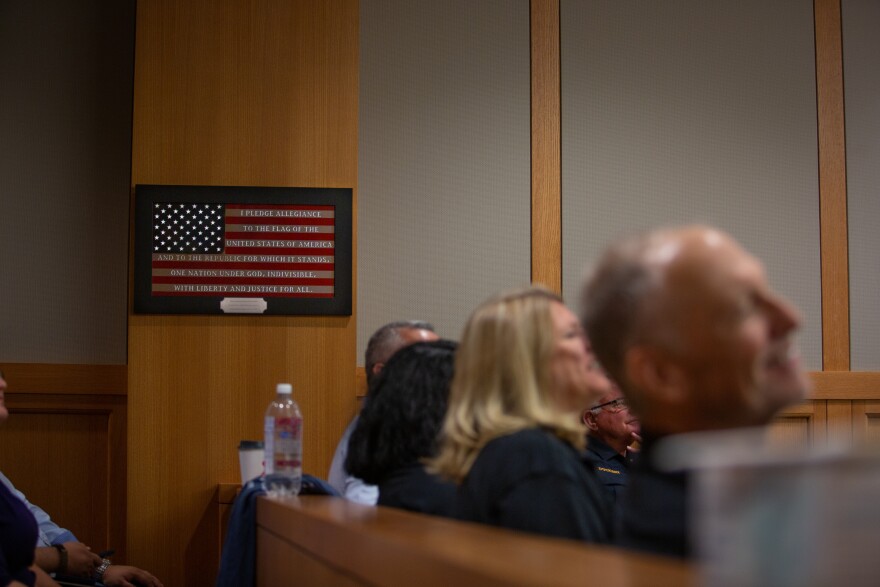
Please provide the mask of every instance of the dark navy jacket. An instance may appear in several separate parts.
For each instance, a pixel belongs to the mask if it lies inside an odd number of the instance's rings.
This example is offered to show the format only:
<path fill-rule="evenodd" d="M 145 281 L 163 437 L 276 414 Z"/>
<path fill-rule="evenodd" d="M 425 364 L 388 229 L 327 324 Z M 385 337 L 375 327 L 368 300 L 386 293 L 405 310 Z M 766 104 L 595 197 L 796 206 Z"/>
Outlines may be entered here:
<path fill-rule="evenodd" d="M 403 467 L 391 473 L 379 483 L 378 505 L 398 508 L 416 512 L 442 516 L 452 516 L 453 508 L 456 492 L 456 487 L 453 483 L 445 481 L 434 475 L 427 473 L 422 465 L 418 463 L 414 463 L 408 466 Z"/>
<path fill-rule="evenodd" d="M 687 475 L 683 472 L 671 473 L 659 470 L 654 463 L 655 445 L 661 439 L 644 431 L 642 447 L 638 460 L 631 470 L 629 486 L 621 505 L 621 525 L 617 544 L 627 548 L 681 558 L 690 557 L 690 551 L 687 533 L 688 523 L 687 513 L 688 483 Z"/>
<path fill-rule="evenodd" d="M 615 502 L 619 504 L 624 491 L 628 484 L 630 466 L 632 458 L 621 455 L 599 438 L 590 436 L 588 440 L 586 458 L 586 463 L 594 468 L 599 480 L 608 490 Z"/>

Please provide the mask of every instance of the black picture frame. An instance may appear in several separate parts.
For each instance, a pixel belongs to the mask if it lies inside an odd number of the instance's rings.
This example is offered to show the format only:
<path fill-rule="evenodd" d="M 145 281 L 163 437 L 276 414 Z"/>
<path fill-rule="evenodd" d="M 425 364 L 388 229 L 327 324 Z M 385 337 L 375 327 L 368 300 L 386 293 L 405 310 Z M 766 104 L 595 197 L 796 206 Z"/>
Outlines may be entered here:
<path fill-rule="evenodd" d="M 139 184 L 135 186 L 134 282 L 133 311 L 137 314 L 298 315 L 327 315 L 350 316 L 352 312 L 352 188 L 338 188 L 168 185 Z M 334 211 L 334 257 L 332 297 L 299 297 L 295 294 L 275 294 L 265 297 L 250 295 L 247 299 L 263 299 L 266 303 L 263 311 L 229 309 L 229 304 L 220 305 L 228 298 L 237 298 L 235 294 L 211 295 L 207 293 L 172 295 L 153 292 L 154 211 L 157 204 L 206 204 L 272 206 L 332 206 Z"/>

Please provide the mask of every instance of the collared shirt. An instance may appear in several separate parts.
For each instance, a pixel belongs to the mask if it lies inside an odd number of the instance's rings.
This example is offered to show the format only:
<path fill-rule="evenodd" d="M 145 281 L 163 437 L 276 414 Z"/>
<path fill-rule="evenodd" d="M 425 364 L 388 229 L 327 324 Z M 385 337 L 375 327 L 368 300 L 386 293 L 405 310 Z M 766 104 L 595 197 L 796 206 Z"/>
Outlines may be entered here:
<path fill-rule="evenodd" d="M 626 457 L 620 454 L 599 438 L 590 436 L 587 443 L 587 450 L 585 454 L 585 463 L 594 468 L 600 481 L 610 493 L 615 503 L 619 503 L 624 490 L 628 484 L 628 472 L 632 457 Z"/>
<path fill-rule="evenodd" d="M 354 417 L 346 429 L 337 446 L 328 475 L 328 483 L 336 489 L 342 496 L 351 501 L 366 505 L 376 505 L 379 492 L 376 486 L 367 484 L 359 478 L 352 476 L 346 471 L 344 466 L 348 450 L 349 440 L 358 422 L 358 416 Z"/>
<path fill-rule="evenodd" d="M 0 481 L 19 499 L 25 504 L 36 520 L 38 525 L 38 530 L 37 547 L 44 547 L 71 541 L 77 541 L 76 537 L 68 530 L 60 527 L 52 521 L 49 515 L 42 509 L 28 501 L 23 493 L 17 490 L 8 478 L 0 472 Z"/>

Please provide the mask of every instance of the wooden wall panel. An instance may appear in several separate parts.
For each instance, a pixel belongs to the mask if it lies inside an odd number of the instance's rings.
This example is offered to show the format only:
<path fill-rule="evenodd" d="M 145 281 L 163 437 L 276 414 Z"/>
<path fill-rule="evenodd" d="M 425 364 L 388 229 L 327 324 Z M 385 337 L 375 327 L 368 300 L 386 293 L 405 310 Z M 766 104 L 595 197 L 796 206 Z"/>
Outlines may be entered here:
<path fill-rule="evenodd" d="M 21 393 L 81 394 L 126 395 L 127 367 L 122 365 L 58 364 L 4 363 L 1 366 L 10 390 Z"/>
<path fill-rule="evenodd" d="M 861 400 L 852 402 L 852 425 L 854 441 L 858 446 L 875 448 L 880 446 L 880 401 L 865 401 Z"/>
<path fill-rule="evenodd" d="M 365 584 L 350 577 L 317 559 L 310 556 L 265 529 L 257 528 L 257 571 L 256 584 L 260 587 L 271 587 L 287 584 L 290 577 L 296 577 L 301 584 L 311 587 L 357 587 Z"/>
<path fill-rule="evenodd" d="M 532 88 L 531 120 L 532 170 L 531 193 L 532 208 L 531 256 L 531 282 L 543 284 L 558 293 L 562 292 L 561 174 L 560 34 L 559 19 L 559 0 L 530 0 Z"/>
<path fill-rule="evenodd" d="M 44 509 L 57 524 L 68 529 L 96 551 L 112 548 L 117 551 L 114 560 L 126 561 L 125 540 L 125 445 L 126 409 L 124 396 L 76 395 L 6 392 L 6 402 L 10 410 L 10 417 L 3 429 L 3 440 L 0 444 L 0 469 L 30 501 Z"/>
<path fill-rule="evenodd" d="M 785 409 L 779 414 L 769 428 L 768 434 L 769 441 L 774 445 L 787 447 L 821 446 L 826 441 L 826 401 L 809 401 L 802 404 Z"/>
<path fill-rule="evenodd" d="M 358 4 L 357 0 L 205 0 L 183 3 L 166 0 L 138 1 L 132 176 L 132 183 L 357 187 Z M 216 555 L 217 518 L 214 500 L 217 483 L 238 482 L 236 446 L 240 439 L 262 437 L 262 416 L 278 381 L 291 381 L 305 418 L 305 471 L 325 477 L 335 444 L 355 408 L 355 318 L 129 316 L 129 397 L 131 416 L 128 533 L 130 554 L 169 585 L 213 585 Z"/>
<path fill-rule="evenodd" d="M 810 397 L 814 399 L 844 399 L 861 400 L 880 399 L 880 373 L 874 372 L 828 371 L 810 373 L 813 384 L 813 389 Z"/>
<path fill-rule="evenodd" d="M 356 396 L 360 399 L 366 397 L 368 389 L 367 385 L 365 369 L 364 367 L 359 366 L 355 368 L 356 390 Z"/>
<path fill-rule="evenodd" d="M 827 443 L 832 446 L 846 448 L 852 447 L 854 441 L 852 423 L 853 418 L 852 405 L 853 402 L 848 400 L 827 400 Z"/>
<path fill-rule="evenodd" d="M 849 370 L 850 366 L 848 246 L 847 211 L 843 67 L 841 33 L 840 0 L 815 0 L 814 5 L 816 48 L 817 116 L 818 126 L 822 294 L 823 371 Z"/>

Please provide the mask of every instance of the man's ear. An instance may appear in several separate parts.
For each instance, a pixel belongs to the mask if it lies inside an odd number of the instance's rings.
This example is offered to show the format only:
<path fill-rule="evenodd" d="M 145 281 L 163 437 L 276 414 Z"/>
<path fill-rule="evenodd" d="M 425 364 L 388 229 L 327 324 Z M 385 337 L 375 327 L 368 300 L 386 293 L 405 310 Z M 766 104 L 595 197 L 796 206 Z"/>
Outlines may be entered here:
<path fill-rule="evenodd" d="M 378 362 L 373 364 L 372 369 L 372 375 L 375 376 L 379 375 L 383 369 L 385 364 L 384 362 Z"/>
<path fill-rule="evenodd" d="M 627 350 L 625 357 L 625 365 L 626 375 L 633 386 L 641 390 L 653 402 L 657 402 L 669 405 L 679 404 L 684 401 L 687 393 L 687 383 L 683 369 L 661 350 L 656 348 L 644 346 L 635 346 Z"/>
<path fill-rule="evenodd" d="M 595 415 L 589 410 L 583 411 L 582 419 L 583 423 L 587 426 L 589 430 L 594 432 L 598 430 L 598 426 L 596 422 Z"/>

